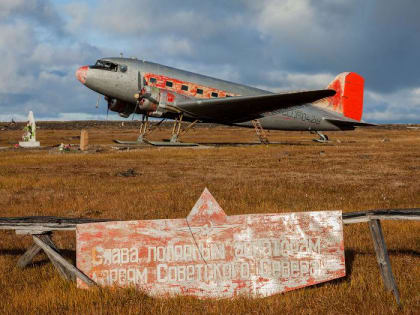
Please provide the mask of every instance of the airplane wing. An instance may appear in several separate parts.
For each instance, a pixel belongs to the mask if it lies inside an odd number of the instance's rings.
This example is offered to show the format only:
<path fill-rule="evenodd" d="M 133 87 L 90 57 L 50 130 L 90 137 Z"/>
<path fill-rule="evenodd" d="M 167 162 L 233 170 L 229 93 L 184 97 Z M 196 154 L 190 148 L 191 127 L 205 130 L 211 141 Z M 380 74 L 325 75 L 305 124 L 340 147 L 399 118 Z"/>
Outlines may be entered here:
<path fill-rule="evenodd" d="M 199 99 L 189 100 L 172 105 L 176 109 L 200 120 L 223 123 L 237 123 L 256 119 L 262 117 L 263 113 L 269 112 L 297 105 L 309 103 L 328 97 L 335 95 L 337 91 L 330 89 L 317 90 L 295 92 L 276 94 L 270 94 L 254 96 L 246 96 L 206 99 Z"/>

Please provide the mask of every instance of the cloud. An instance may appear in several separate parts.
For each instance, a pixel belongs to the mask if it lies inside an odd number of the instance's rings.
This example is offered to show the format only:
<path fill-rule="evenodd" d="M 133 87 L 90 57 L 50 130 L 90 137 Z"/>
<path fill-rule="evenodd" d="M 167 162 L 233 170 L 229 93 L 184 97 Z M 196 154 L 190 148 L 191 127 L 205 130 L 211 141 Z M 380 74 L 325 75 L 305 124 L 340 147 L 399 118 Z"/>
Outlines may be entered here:
<path fill-rule="evenodd" d="M 54 5 L 48 0 L 2 0 L 0 3 L 0 18 L 7 21 L 19 19 L 23 18 L 29 20 L 42 24 L 52 26 L 49 31 L 57 32 L 61 32 L 61 19 Z"/>
<path fill-rule="evenodd" d="M 164 37 L 159 43 L 161 49 L 166 51 L 170 55 L 184 55 L 189 56 L 193 54 L 193 46 L 190 40 L 183 38 L 185 39 L 180 39 L 172 37 Z"/>
<path fill-rule="evenodd" d="M 392 123 L 403 121 L 410 123 L 419 123 L 420 111 L 420 85 L 419 87 L 410 89 L 403 89 L 390 93 L 379 93 L 371 91 L 367 91 L 365 94 L 365 102 L 370 103 L 370 109 L 364 114 L 364 119 L 377 122 Z"/>
<path fill-rule="evenodd" d="M 65 27 L 66 31 L 77 36 L 81 32 L 85 32 L 87 27 L 90 20 L 90 14 L 89 16 L 90 10 L 89 5 L 85 2 L 73 2 L 64 5 L 60 8 L 66 13 L 65 24 L 64 29 Z"/>
<path fill-rule="evenodd" d="M 302 71 L 323 72 L 327 69 L 332 72 L 354 71 L 363 75 L 371 88 L 378 91 L 387 91 L 416 86 L 420 84 L 420 76 L 412 65 L 417 62 L 420 43 L 416 35 L 420 29 L 420 21 L 414 12 L 420 12 L 420 2 L 412 1 L 406 1 L 398 2 L 386 0 L 382 1 L 357 1 L 321 0 L 317 1 L 303 0 L 290 0 L 284 1 L 265 0 L 257 2 L 247 2 L 248 6 L 255 14 L 254 24 L 273 51 L 277 48 L 280 52 L 276 58 L 278 63 L 287 71 L 297 70 Z"/>
<path fill-rule="evenodd" d="M 83 42 L 73 41 L 71 35 L 65 33 L 61 28 L 63 24 L 56 10 L 49 1 L 6 1 L 1 3 L 1 12 L 7 12 L 10 16 L 0 22 L 0 69 L 0 111 L 3 117 L 20 117 L 30 110 L 34 110 L 36 115 L 40 117 L 58 117 L 61 113 L 74 110 L 86 110 L 86 101 L 94 95 L 87 93 L 77 94 L 77 90 L 81 88 L 74 78 L 74 72 L 80 64 L 93 59 L 100 53 L 99 49 Z"/>
<path fill-rule="evenodd" d="M 181 6 L 179 2 L 143 0 L 139 1 L 129 0 L 114 1 L 108 0 L 97 0 L 95 6 L 89 6 L 85 3 L 77 2 L 62 7 L 67 16 L 65 29 L 75 35 L 82 33 L 87 37 L 108 45 L 116 46 L 127 55 L 136 55 L 141 58 L 150 56 L 154 61 L 163 61 L 175 57 L 187 61 L 187 57 L 200 62 L 230 62 L 238 58 L 243 59 L 249 56 L 248 51 L 254 51 L 258 40 L 257 33 L 247 27 L 248 20 L 244 5 L 240 1 L 229 3 L 217 0 L 210 3 L 205 2 L 199 3 L 195 1 L 183 1 Z M 241 57 L 233 51 L 228 46 L 240 46 L 245 46 L 246 50 L 242 49 Z"/>
<path fill-rule="evenodd" d="M 96 95 L 74 79 L 74 72 L 81 65 L 94 63 L 99 57 L 124 54 L 232 81 L 260 87 L 274 91 L 312 89 L 324 88 L 340 71 L 355 71 L 365 77 L 365 118 L 377 121 L 420 121 L 419 100 L 420 77 L 416 66 L 420 52 L 420 19 L 416 16 L 420 9 L 420 2 L 407 0 L 397 2 L 389 0 L 375 1 L 315 0 L 253 0 L 197 2 L 193 0 L 177 1 L 127 0 L 64 1 L 56 2 L 45 0 L 1 0 L 0 7 L 0 110 L 2 118 L 32 109 L 38 118 L 103 117 L 95 111 Z"/>
<path fill-rule="evenodd" d="M 278 71 L 274 70 L 267 73 L 267 77 L 272 84 L 276 86 L 275 91 L 294 90 L 301 90 L 320 89 L 324 88 L 334 79 L 335 75 L 327 73 L 317 73 L 313 74 L 303 73 L 298 73 L 282 71 Z"/>
<path fill-rule="evenodd" d="M 155 34 L 175 35 L 179 37 L 184 35 L 190 38 L 201 39 L 217 35 L 227 28 L 231 27 L 241 21 L 241 17 L 235 10 L 241 7 L 240 2 L 236 5 L 226 5 L 232 9 L 226 13 L 224 1 L 214 1 L 210 3 L 203 2 L 198 4 L 196 1 L 184 1 L 182 5 L 175 1 L 165 1 L 167 2 L 148 0 L 122 0 L 118 1 L 106 0 L 98 0 L 96 6 L 90 10 L 89 19 L 85 19 L 86 25 L 91 25 L 113 36 L 119 36 L 130 37 L 128 36 L 145 37 L 152 36 Z M 66 6 L 68 11 L 74 16 L 78 15 L 74 13 L 80 9 L 81 5 L 79 4 Z M 82 10 L 85 11 L 85 5 Z"/>
<path fill-rule="evenodd" d="M 22 67 L 30 54 L 29 52 L 33 46 L 34 42 L 31 34 L 33 34 L 32 29 L 26 24 L 20 21 L 10 24 L 0 24 L 0 53 L 1 57 L 0 62 L 1 69 L 0 74 L 0 93 L 17 93 L 28 89 L 34 82 L 34 76 Z"/>

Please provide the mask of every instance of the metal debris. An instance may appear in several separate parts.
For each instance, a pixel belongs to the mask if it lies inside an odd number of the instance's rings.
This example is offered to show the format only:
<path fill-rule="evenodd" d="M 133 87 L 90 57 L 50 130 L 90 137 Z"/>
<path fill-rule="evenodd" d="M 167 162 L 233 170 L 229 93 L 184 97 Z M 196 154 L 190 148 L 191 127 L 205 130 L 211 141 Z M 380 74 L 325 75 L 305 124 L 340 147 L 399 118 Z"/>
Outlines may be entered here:
<path fill-rule="evenodd" d="M 131 168 L 130 168 L 125 171 L 120 172 L 116 173 L 116 176 L 127 177 L 135 177 L 140 174 L 138 173 L 137 173 L 135 169 Z"/>

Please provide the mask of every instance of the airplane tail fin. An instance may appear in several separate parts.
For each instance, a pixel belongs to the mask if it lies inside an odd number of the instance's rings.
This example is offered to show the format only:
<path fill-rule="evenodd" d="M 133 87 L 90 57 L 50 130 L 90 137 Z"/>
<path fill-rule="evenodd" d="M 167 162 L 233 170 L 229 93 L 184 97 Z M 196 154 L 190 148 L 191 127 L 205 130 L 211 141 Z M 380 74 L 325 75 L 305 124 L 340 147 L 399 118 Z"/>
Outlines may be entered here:
<path fill-rule="evenodd" d="M 363 99 L 364 81 L 363 77 L 356 73 L 352 72 L 345 72 L 339 74 L 327 87 L 327 89 L 332 89 L 336 91 L 335 95 L 322 100 L 317 104 L 321 107 L 331 110 L 351 119 L 359 121 L 361 120 L 363 111 Z"/>

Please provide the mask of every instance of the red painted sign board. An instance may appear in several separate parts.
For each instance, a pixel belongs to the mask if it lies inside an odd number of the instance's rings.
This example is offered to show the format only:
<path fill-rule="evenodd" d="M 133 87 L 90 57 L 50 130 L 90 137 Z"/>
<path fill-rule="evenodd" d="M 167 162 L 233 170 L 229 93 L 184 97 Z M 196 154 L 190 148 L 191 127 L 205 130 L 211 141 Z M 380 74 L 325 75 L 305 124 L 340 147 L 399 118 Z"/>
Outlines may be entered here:
<path fill-rule="evenodd" d="M 227 298 L 240 295 L 255 296 L 267 296 L 311 285 L 345 276 L 345 265 L 341 211 L 332 211 L 268 214 L 256 214 L 227 216 L 207 189 L 206 189 L 186 219 L 122 221 L 82 224 L 77 226 L 77 267 L 101 286 L 135 287 L 155 296 L 178 294 L 202 297 Z M 78 287 L 87 287 L 84 283 L 78 280 Z"/>

